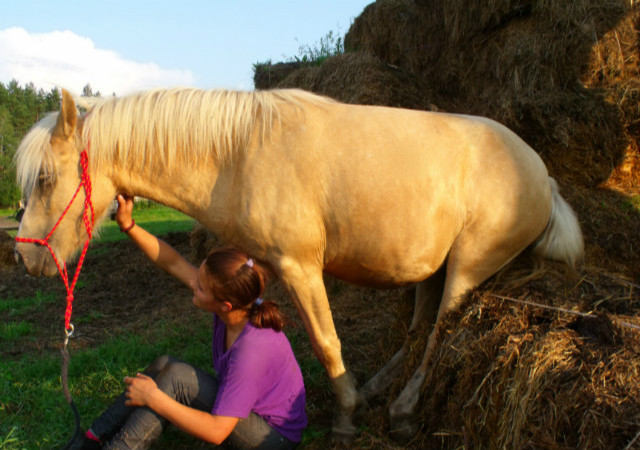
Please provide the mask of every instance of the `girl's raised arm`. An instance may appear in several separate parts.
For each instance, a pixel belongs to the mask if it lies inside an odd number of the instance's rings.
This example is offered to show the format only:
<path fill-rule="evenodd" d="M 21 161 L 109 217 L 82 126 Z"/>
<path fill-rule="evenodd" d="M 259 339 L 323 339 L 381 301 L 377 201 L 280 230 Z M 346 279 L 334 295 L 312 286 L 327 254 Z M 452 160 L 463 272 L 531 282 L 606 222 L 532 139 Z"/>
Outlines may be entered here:
<path fill-rule="evenodd" d="M 152 262 L 163 270 L 181 281 L 189 287 L 192 287 L 192 282 L 197 276 L 197 268 L 195 267 L 167 243 L 148 232 L 135 223 L 132 217 L 133 207 L 133 198 L 125 195 L 120 194 L 117 196 L 118 208 L 115 219 L 121 230 L 126 233 L 129 237 L 143 252 Z"/>

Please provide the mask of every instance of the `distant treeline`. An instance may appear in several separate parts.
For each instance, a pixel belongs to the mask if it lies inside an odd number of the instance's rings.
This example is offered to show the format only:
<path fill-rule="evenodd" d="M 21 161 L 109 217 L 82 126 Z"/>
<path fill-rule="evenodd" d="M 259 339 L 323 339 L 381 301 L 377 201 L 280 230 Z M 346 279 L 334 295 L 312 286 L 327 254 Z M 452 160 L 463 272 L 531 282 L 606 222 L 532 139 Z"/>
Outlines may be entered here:
<path fill-rule="evenodd" d="M 46 92 L 42 89 L 37 89 L 31 82 L 22 87 L 14 80 L 5 85 L 0 82 L 0 207 L 16 207 L 20 198 L 20 192 L 16 182 L 16 174 L 13 159 L 17 148 L 20 142 L 32 125 L 50 111 L 59 110 L 61 97 L 59 90 L 54 88 L 50 92 Z"/>

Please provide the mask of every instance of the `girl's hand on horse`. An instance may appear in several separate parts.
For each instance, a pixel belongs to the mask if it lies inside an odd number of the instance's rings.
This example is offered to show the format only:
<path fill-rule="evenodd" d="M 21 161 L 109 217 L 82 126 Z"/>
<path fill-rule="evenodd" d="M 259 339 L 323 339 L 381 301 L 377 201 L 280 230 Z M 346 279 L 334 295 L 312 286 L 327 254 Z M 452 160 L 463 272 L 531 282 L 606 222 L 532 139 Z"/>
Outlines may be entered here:
<path fill-rule="evenodd" d="M 131 225 L 132 221 L 132 215 L 134 204 L 133 197 L 129 196 L 125 194 L 118 194 L 116 198 L 118 203 L 118 208 L 115 215 L 115 219 L 118 225 L 122 229 L 127 229 Z"/>
<path fill-rule="evenodd" d="M 134 377 L 125 377 L 124 381 L 127 386 L 125 393 L 126 400 L 125 403 L 128 406 L 149 406 L 150 399 L 155 394 L 158 389 L 154 380 L 148 376 L 140 373 L 139 373 Z"/>

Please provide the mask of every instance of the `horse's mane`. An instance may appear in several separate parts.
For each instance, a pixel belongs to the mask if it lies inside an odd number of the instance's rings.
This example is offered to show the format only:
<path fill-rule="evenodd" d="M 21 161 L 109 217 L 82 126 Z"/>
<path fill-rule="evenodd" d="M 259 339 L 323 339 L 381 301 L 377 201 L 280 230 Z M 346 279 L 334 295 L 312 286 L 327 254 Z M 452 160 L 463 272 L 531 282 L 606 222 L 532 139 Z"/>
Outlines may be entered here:
<path fill-rule="evenodd" d="M 190 88 L 152 90 L 120 98 L 115 97 L 87 100 L 76 99 L 76 104 L 87 109 L 82 138 L 84 148 L 90 143 L 89 158 L 92 169 L 107 164 L 134 170 L 142 168 L 170 167 L 175 164 L 197 164 L 212 158 L 219 165 L 226 164 L 236 156 L 245 152 L 256 129 L 265 137 L 279 116 L 279 105 L 286 104 L 300 105 L 304 102 L 320 104 L 332 101 L 300 90 L 290 89 L 248 92 L 219 90 L 202 90 Z M 49 140 L 57 118 L 57 113 L 46 117 L 35 125 L 22 142 L 16 154 L 18 179 L 24 193 L 28 196 L 42 172 L 55 174 Z"/>
<path fill-rule="evenodd" d="M 53 130 L 57 121 L 58 113 L 50 113 L 33 126 L 21 142 L 15 154 L 15 157 L 17 181 L 21 188 L 23 198 L 28 199 L 40 176 L 54 176 L 56 173 L 53 156 L 50 143 L 52 130 Z"/>

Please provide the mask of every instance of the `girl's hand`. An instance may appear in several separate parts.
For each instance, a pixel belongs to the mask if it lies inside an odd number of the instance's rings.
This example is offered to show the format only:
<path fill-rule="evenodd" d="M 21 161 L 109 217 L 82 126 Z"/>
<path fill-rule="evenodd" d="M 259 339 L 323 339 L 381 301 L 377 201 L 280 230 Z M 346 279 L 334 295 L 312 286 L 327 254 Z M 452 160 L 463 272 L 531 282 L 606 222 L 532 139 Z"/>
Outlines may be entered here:
<path fill-rule="evenodd" d="M 115 215 L 115 219 L 118 225 L 122 229 L 127 229 L 131 225 L 132 221 L 132 215 L 134 204 L 133 198 L 125 194 L 118 194 L 116 198 L 118 203 L 118 208 Z"/>
<path fill-rule="evenodd" d="M 155 394 L 158 389 L 154 380 L 146 375 L 139 373 L 134 377 L 125 377 L 124 381 L 127 386 L 125 393 L 126 400 L 125 403 L 128 406 L 149 406 L 150 398 Z"/>

